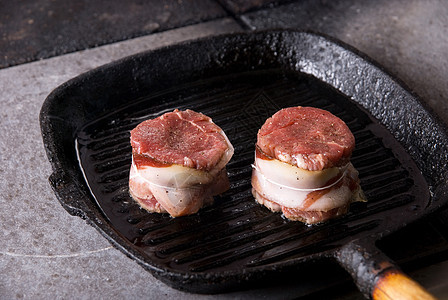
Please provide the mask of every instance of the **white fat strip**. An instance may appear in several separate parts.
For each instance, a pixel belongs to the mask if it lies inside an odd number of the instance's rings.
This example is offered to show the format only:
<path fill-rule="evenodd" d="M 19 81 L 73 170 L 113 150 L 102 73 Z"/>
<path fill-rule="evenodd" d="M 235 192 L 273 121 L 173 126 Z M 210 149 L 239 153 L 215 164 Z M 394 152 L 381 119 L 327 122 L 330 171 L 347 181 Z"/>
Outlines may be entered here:
<path fill-rule="evenodd" d="M 169 191 L 174 191 L 192 189 L 200 189 L 202 188 L 201 184 L 210 182 L 212 178 L 207 178 L 206 173 L 198 170 L 176 165 L 174 170 L 162 170 L 164 169 L 173 168 L 172 166 L 168 167 L 159 168 L 155 167 L 147 167 L 141 168 L 146 172 L 141 172 L 137 167 L 133 160 L 131 167 L 134 171 L 130 173 L 130 180 L 138 179 L 147 183 L 151 186 L 165 189 Z M 203 173 L 205 180 L 201 181 L 198 176 L 194 176 L 193 172 L 187 172 L 192 170 Z M 151 175 L 150 178 L 155 180 L 148 180 L 148 174 Z M 163 183 L 163 182 L 170 183 L 169 185 Z M 159 172 L 157 171 L 165 173 L 163 174 L 157 173 Z"/>
<path fill-rule="evenodd" d="M 264 178 L 262 179 L 265 180 L 279 187 L 296 191 L 300 191 L 309 193 L 310 192 L 318 191 L 330 188 L 338 183 L 345 177 L 346 173 L 346 171 L 333 183 L 322 187 L 314 188 L 297 188 L 290 186 L 284 185 L 267 178 L 260 170 L 258 167 L 253 164 L 252 163 L 252 168 L 258 171 L 258 175 Z"/>
<path fill-rule="evenodd" d="M 270 181 L 266 179 L 265 174 L 254 168 L 253 171 L 253 180 L 254 186 L 259 194 L 271 201 L 279 205 L 296 209 L 303 209 L 307 211 L 327 211 L 331 209 L 345 205 L 348 203 L 352 202 L 354 194 L 347 185 L 343 184 L 342 186 L 335 188 L 334 184 L 319 188 L 303 189 L 287 186 Z M 304 207 L 304 202 L 307 198 L 308 194 L 314 191 L 325 189 L 324 188 L 331 189 L 323 195 L 307 208 Z M 339 180 L 343 180 L 346 176 L 357 177 L 357 172 L 350 163 L 342 176 Z"/>
<path fill-rule="evenodd" d="M 132 170 L 130 174 L 130 181 L 133 180 L 143 182 L 149 185 L 149 189 L 160 204 L 170 215 L 177 216 L 181 212 L 195 204 L 198 199 L 202 199 L 204 193 L 203 186 L 197 185 L 186 186 L 181 188 L 176 180 L 171 181 L 175 186 L 170 186 L 159 184 L 145 178 L 134 164 L 131 165 Z M 202 200 L 200 204 L 202 205 Z"/>
<path fill-rule="evenodd" d="M 329 187 L 328 182 L 333 179 L 339 176 L 338 180 L 341 180 L 348 165 L 339 168 L 337 167 L 330 168 L 318 171 L 310 171 L 276 159 L 263 159 L 256 156 L 254 165 L 265 178 L 273 183 L 292 189 L 308 191 L 314 191 L 320 189 L 324 189 Z"/>

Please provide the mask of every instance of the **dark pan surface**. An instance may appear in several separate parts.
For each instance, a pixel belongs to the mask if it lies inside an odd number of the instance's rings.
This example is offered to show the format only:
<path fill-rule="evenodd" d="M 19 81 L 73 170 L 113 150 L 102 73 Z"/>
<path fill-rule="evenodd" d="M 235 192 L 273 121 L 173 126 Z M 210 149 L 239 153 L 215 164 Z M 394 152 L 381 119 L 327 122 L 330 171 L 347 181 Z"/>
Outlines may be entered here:
<path fill-rule="evenodd" d="M 359 238 L 375 240 L 434 210 L 446 202 L 444 175 L 430 165 L 436 164 L 435 155 L 439 164 L 446 164 L 446 138 L 444 129 L 420 104 L 414 97 L 373 64 L 335 43 L 314 34 L 291 32 L 266 32 L 257 34 L 213 38 L 141 54 L 98 69 L 69 82 L 50 95 L 41 112 L 42 130 L 48 153 L 55 170 L 51 180 L 60 201 L 69 212 L 85 218 L 119 248 L 163 281 L 177 288 L 197 292 L 216 292 L 261 278 L 271 273 L 321 258 L 329 257 L 344 244 Z M 351 160 L 360 173 L 362 187 L 369 203 L 355 203 L 347 216 L 324 224 L 310 227 L 297 222 L 291 222 L 255 203 L 250 191 L 250 177 L 257 131 L 268 117 L 281 108 L 298 105 L 319 107 L 330 111 L 345 121 L 355 135 L 357 145 Z M 208 115 L 225 131 L 235 148 L 235 154 L 227 168 L 232 188 L 220 197 L 216 197 L 215 204 L 202 210 L 196 215 L 174 219 L 164 215 L 150 214 L 140 209 L 128 195 L 128 179 L 131 156 L 128 132 L 142 121 L 175 109 L 194 109 Z M 181 66 L 169 61 L 170 55 L 182 61 L 182 55 L 189 60 Z M 203 53 L 206 62 L 195 60 L 195 51 Z M 320 69 L 322 62 L 330 55 L 332 62 Z M 356 95 L 346 92 L 351 90 L 358 91 Z M 361 73 L 353 73 L 353 66 Z M 156 73 L 154 79 L 147 72 Z"/>

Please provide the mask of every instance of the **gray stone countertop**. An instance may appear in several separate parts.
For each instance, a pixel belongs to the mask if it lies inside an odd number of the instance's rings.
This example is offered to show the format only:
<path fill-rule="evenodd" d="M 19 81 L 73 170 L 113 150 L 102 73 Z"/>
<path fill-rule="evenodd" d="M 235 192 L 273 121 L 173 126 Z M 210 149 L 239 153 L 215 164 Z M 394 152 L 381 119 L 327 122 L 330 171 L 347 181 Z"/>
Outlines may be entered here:
<path fill-rule="evenodd" d="M 128 299 L 143 298 L 187 299 L 214 298 L 221 299 L 250 298 L 267 299 L 277 298 L 287 299 L 302 296 L 299 285 L 288 289 L 281 287 L 210 296 L 189 294 L 175 290 L 160 282 L 130 259 L 114 248 L 94 229 L 79 218 L 70 216 L 58 202 L 48 183 L 51 168 L 45 154 L 39 127 L 38 116 L 43 101 L 52 90 L 67 80 L 93 68 L 131 54 L 194 38 L 228 32 L 243 31 L 235 19 L 225 18 L 205 23 L 181 28 L 126 41 L 0 70 L 0 192 L 0 299 Z M 441 263 L 410 274 L 441 299 L 448 296 L 448 290 L 445 283 L 448 273 L 448 263 Z M 406 73 L 405 61 L 398 61 L 397 73 L 407 75 L 404 79 L 411 85 L 415 77 L 421 80 L 423 76 L 431 76 L 439 66 L 446 72 L 447 51 L 444 57 L 434 56 L 432 65 L 428 65 L 426 56 L 421 56 L 424 63 L 423 72 Z M 438 114 L 444 119 L 446 108 L 446 80 L 439 84 L 436 92 L 445 94 L 432 95 L 431 91 L 424 95 L 444 102 Z M 268 17 L 265 12 L 256 12 L 242 18 L 255 27 L 259 19 Z M 385 54 L 385 62 L 391 65 L 395 63 L 393 51 Z M 349 42 L 353 40 L 354 31 L 340 36 Z M 348 293 L 346 299 L 359 299 L 360 293 Z M 369 49 L 362 36 L 358 41 L 361 48 Z M 283 7 L 283 17 L 295 8 Z M 426 85 L 417 82 L 417 89 L 423 89 Z M 438 105 L 429 99 L 430 106 L 435 109 Z M 273 25 L 278 26 L 272 14 Z M 420 49 L 408 49 L 416 52 Z"/>

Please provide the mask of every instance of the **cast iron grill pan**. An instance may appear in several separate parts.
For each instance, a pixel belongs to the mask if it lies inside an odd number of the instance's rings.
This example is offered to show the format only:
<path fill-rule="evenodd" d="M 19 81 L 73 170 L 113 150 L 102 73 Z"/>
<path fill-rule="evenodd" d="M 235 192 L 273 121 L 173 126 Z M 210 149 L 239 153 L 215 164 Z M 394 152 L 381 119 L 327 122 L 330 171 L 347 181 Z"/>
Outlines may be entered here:
<path fill-rule="evenodd" d="M 92 192 L 109 223 L 133 244 L 159 264 L 189 272 L 227 270 L 232 265 L 258 266 L 278 262 L 301 253 L 303 247 L 312 249 L 317 245 L 324 245 L 331 248 L 328 237 L 337 242 L 356 232 L 375 227 L 379 224 L 377 213 L 412 203 L 413 207 L 422 204 L 421 200 L 428 198 L 427 186 L 410 160 L 406 161 L 406 154 L 396 145 L 395 150 L 384 146 L 383 140 L 388 136 L 386 131 L 371 121 L 366 114 L 358 110 L 347 112 L 344 108 L 344 98 L 311 78 L 288 78 L 274 71 L 244 74 L 232 77 L 222 77 L 199 84 L 193 88 L 185 87 L 157 97 L 144 98 L 117 112 L 96 120 L 82 129 L 77 136 L 81 164 Z M 354 203 L 351 213 L 346 218 L 323 225 L 310 227 L 284 220 L 279 214 L 273 214 L 256 203 L 251 194 L 250 180 L 256 133 L 266 119 L 281 108 L 296 105 L 313 106 L 328 110 L 340 117 L 349 125 L 357 140 L 357 147 L 352 160 L 359 171 L 366 194 L 370 200 L 368 204 Z M 171 111 L 176 108 L 200 111 L 209 116 L 226 132 L 235 145 L 235 156 L 227 167 L 232 189 L 216 199 L 216 204 L 193 216 L 176 219 L 163 215 L 146 213 L 129 197 L 128 182 L 131 154 L 128 132 L 143 120 L 157 116 L 162 112 Z M 372 132 L 371 127 L 376 127 L 376 134 Z"/>
<path fill-rule="evenodd" d="M 444 175 L 432 167 L 436 153 L 439 165 L 446 164 L 446 137 L 444 129 L 421 105 L 414 97 L 372 63 L 335 42 L 311 33 L 273 31 L 247 35 L 235 35 L 211 38 L 144 53 L 107 65 L 76 78 L 57 89 L 47 98 L 41 113 L 42 132 L 48 155 L 55 170 L 50 180 L 61 203 L 70 213 L 85 218 L 116 246 L 164 282 L 176 288 L 192 292 L 211 293 L 241 288 L 257 280 L 321 259 L 334 257 L 352 274 L 355 263 L 349 257 L 378 251 L 373 244 L 376 240 L 431 212 L 446 202 Z M 345 121 L 355 135 L 356 145 L 351 161 L 360 173 L 361 185 L 369 201 L 365 203 L 354 203 L 346 216 L 320 225 L 309 226 L 289 221 L 257 204 L 251 194 L 250 178 L 257 132 L 265 120 L 281 108 L 298 105 L 318 107 L 330 111 Z M 227 166 L 231 189 L 215 199 L 215 204 L 194 215 L 174 219 L 166 215 L 146 213 L 129 197 L 128 180 L 131 159 L 130 130 L 144 120 L 156 117 L 175 108 L 199 111 L 211 117 L 226 133 L 235 148 L 235 155 Z M 368 296 L 377 277 L 368 272 L 360 279 L 355 278 L 362 292 Z M 385 259 L 381 253 L 363 263 L 370 266 L 372 261 Z M 426 145 L 420 145 L 423 137 Z M 347 94 L 351 90 L 358 94 Z"/>

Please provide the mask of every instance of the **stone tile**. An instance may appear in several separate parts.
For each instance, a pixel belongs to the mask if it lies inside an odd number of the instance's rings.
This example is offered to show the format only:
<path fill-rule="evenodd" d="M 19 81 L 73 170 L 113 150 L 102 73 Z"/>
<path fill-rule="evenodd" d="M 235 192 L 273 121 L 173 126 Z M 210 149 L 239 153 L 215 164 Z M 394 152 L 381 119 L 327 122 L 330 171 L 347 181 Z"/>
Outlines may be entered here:
<path fill-rule="evenodd" d="M 52 191 L 47 179 L 51 172 L 51 168 L 44 152 L 38 118 L 41 105 L 48 94 L 56 87 L 72 77 L 98 66 L 140 51 L 157 48 L 165 45 L 215 34 L 239 31 L 240 27 L 231 19 L 221 19 L 210 22 L 178 29 L 66 55 L 0 70 L 0 102 L 1 106 L 0 117 L 0 259 L 0 299 L 12 299 L 19 298 L 32 299 L 73 298 L 86 299 L 99 298 L 122 299 L 149 297 L 163 297 L 169 299 L 192 299 L 196 297 L 172 289 L 155 279 L 134 262 L 113 247 L 94 229 L 79 218 L 70 216 L 60 205 Z"/>
<path fill-rule="evenodd" d="M 160 1 L 156 0 L 146 1 L 133 0 L 129 1 L 112 0 L 106 1 L 91 1 L 38 0 L 34 1 L 5 1 L 1 6 L 2 16 L 0 20 L 0 68 L 6 67 L 36 60 L 46 58 L 140 36 L 215 19 L 225 17 L 227 14 L 217 2 L 212 0 L 178 1 Z"/>
<path fill-rule="evenodd" d="M 240 19 L 252 29 L 291 28 L 320 32 L 336 38 L 362 51 L 399 78 L 425 101 L 435 112 L 441 118 L 448 123 L 448 84 L 446 84 L 446 75 L 448 71 L 448 34 L 446 34 L 448 26 L 448 2 L 441 0 L 430 0 L 426 1 L 412 0 L 392 0 L 367 1 L 345 0 L 324 1 L 302 0 L 274 8 L 244 14 Z"/>

